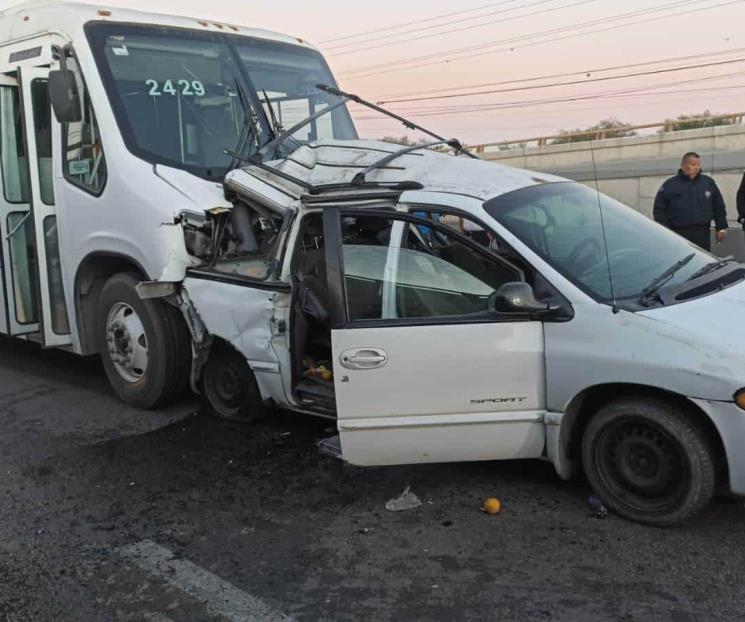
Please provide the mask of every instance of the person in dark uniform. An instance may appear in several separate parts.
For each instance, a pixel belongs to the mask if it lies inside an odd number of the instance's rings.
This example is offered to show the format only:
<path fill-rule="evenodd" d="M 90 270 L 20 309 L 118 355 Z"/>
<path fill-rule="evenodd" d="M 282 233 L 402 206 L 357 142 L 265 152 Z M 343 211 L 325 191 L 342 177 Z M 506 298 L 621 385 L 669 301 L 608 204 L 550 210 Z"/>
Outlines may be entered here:
<path fill-rule="evenodd" d="M 715 222 L 717 243 L 721 243 L 727 236 L 728 224 L 724 199 L 714 180 L 701 172 L 701 157 L 696 153 L 690 152 L 684 155 L 678 174 L 665 182 L 658 192 L 654 205 L 654 220 L 663 225 L 706 250 L 711 251 L 711 222 Z"/>

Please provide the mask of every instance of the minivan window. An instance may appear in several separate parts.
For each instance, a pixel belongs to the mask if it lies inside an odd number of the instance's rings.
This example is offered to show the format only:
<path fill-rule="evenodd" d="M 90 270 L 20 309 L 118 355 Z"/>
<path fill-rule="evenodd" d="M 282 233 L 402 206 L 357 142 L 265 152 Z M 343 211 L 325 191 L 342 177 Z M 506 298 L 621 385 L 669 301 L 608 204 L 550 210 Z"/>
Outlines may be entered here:
<path fill-rule="evenodd" d="M 458 237 L 440 228 L 430 240 L 422 230 L 423 225 L 386 217 L 362 215 L 343 218 L 343 260 L 349 319 L 353 321 L 364 320 L 448 319 L 489 314 L 489 299 L 502 284 L 522 280 L 517 270 L 464 244 Z"/>
<path fill-rule="evenodd" d="M 572 182 L 560 182 L 529 187 L 491 199 L 484 206 L 487 213 L 520 239 L 523 243 L 576 285 L 602 303 L 611 303 L 614 293 L 617 300 L 638 298 L 654 280 L 678 262 L 693 254 L 693 258 L 668 281 L 667 286 L 683 283 L 704 266 L 713 262 L 713 256 L 632 209 L 584 185 Z"/>
<path fill-rule="evenodd" d="M 256 141 L 267 142 L 278 127 L 288 127 L 339 99 L 316 90 L 317 83 L 335 84 L 322 55 L 306 47 L 242 36 L 174 28 L 105 23 L 89 24 L 87 31 L 96 61 L 125 141 L 132 152 L 148 161 L 183 169 L 208 179 L 223 179 L 231 163 L 231 157 L 223 151 L 237 149 L 246 116 L 243 97 L 251 108 L 254 136 L 243 155 L 249 155 L 256 147 Z M 321 139 L 356 139 L 357 135 L 346 107 L 341 107 L 301 130 L 295 137 L 302 141 Z M 269 104 L 275 113 L 269 115 Z"/>

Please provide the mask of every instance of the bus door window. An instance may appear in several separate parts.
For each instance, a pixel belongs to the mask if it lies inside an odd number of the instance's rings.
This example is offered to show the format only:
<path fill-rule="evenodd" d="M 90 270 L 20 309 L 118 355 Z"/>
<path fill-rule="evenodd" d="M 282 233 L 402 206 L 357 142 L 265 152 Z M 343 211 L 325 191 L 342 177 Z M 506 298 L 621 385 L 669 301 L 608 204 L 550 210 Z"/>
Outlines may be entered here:
<path fill-rule="evenodd" d="M 3 192 L 5 201 L 12 206 L 0 227 L 4 238 L 3 243 L 8 243 L 9 272 L 9 282 L 6 290 L 11 293 L 14 300 L 13 309 L 17 323 L 21 325 L 34 324 L 38 321 L 37 290 L 38 278 L 33 222 L 28 209 L 30 190 L 28 174 L 28 160 L 23 135 L 23 122 L 18 86 L 0 86 L 0 158 L 2 165 Z"/>
<path fill-rule="evenodd" d="M 48 80 L 36 78 L 31 84 L 32 110 L 36 143 L 41 201 L 46 205 L 54 206 L 55 202 L 53 183 L 52 148 L 52 119 L 51 106 L 48 93 Z M 69 326 L 64 293 L 58 241 L 57 218 L 54 214 L 43 219 L 44 240 L 51 308 L 51 328 L 56 335 L 69 335 Z"/>

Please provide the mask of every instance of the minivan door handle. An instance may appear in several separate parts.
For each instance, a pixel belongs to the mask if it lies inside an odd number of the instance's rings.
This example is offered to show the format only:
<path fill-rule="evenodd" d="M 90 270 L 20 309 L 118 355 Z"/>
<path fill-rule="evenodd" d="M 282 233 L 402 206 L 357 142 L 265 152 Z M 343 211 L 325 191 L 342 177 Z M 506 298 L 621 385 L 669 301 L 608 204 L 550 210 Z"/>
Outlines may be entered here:
<path fill-rule="evenodd" d="M 374 369 L 384 367 L 388 361 L 388 356 L 383 350 L 372 348 L 363 348 L 361 349 L 354 349 L 343 352 L 341 356 L 341 362 L 342 366 L 348 369 L 362 370 L 369 369 Z"/>

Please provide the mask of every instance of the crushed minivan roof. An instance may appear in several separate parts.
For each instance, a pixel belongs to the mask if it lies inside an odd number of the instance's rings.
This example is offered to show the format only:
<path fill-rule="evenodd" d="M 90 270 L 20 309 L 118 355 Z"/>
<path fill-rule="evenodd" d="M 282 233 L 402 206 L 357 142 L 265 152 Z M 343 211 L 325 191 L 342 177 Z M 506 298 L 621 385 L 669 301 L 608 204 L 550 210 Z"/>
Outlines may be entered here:
<path fill-rule="evenodd" d="M 423 190 L 469 196 L 484 201 L 525 187 L 566 180 L 551 175 L 518 169 L 499 164 L 422 149 L 403 155 L 383 168 L 374 170 L 367 175 L 367 182 L 383 184 L 412 183 L 420 184 Z M 356 174 L 379 161 L 387 154 L 397 152 L 402 146 L 380 141 L 367 140 L 345 141 L 325 140 L 302 146 L 285 159 L 267 162 L 268 166 L 309 186 L 316 187 L 338 184 L 350 184 L 349 189 L 356 190 L 351 183 Z M 227 174 L 226 183 L 231 188 L 251 186 L 251 178 L 267 180 L 273 176 L 272 185 L 297 196 L 305 193 L 285 177 L 274 176 L 264 168 L 250 165 Z"/>

